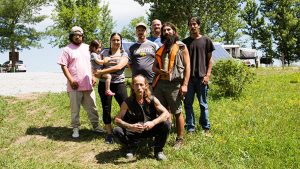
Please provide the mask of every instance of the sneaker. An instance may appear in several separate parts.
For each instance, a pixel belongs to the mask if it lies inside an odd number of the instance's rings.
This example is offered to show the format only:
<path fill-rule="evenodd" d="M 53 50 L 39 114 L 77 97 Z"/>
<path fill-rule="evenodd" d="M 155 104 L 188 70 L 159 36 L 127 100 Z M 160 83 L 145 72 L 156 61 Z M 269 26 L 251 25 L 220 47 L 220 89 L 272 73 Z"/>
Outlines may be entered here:
<path fill-rule="evenodd" d="M 79 136 L 79 128 L 73 128 L 73 132 L 72 137 L 74 138 L 78 138 Z"/>
<path fill-rule="evenodd" d="M 178 138 L 177 136 L 176 141 L 173 147 L 177 150 L 181 148 L 183 144 L 183 138 Z"/>
<path fill-rule="evenodd" d="M 116 94 L 114 93 L 110 90 L 106 90 L 105 93 L 105 95 L 110 96 L 114 96 Z"/>
<path fill-rule="evenodd" d="M 188 129 L 187 133 L 190 134 L 194 134 L 195 133 L 195 129 L 191 129 L 193 128 L 189 129 Z"/>
<path fill-rule="evenodd" d="M 105 143 L 109 144 L 113 144 L 113 135 L 112 134 L 108 134 L 106 138 L 105 139 Z"/>
<path fill-rule="evenodd" d="M 100 126 L 98 126 L 92 130 L 95 132 L 100 133 L 104 133 L 105 132 L 103 128 Z"/>
<path fill-rule="evenodd" d="M 155 153 L 155 158 L 160 161 L 164 161 L 167 160 L 166 154 L 165 156 L 163 152 L 157 152 L 159 153 Z"/>
<path fill-rule="evenodd" d="M 128 159 L 132 159 L 134 156 L 132 152 L 127 152 L 126 155 L 127 160 Z"/>

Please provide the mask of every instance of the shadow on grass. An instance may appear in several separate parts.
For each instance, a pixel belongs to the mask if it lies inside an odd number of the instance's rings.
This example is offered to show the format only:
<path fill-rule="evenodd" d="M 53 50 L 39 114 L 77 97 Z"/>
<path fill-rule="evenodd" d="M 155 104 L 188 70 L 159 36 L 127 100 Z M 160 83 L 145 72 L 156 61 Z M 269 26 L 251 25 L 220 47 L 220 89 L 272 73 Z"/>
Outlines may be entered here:
<path fill-rule="evenodd" d="M 111 163 L 115 165 L 125 164 L 137 162 L 138 160 L 146 158 L 153 158 L 153 156 L 149 155 L 153 152 L 147 148 L 139 146 L 139 147 L 134 156 L 134 158 L 130 159 L 126 159 L 125 157 L 126 151 L 124 148 L 107 151 L 102 152 L 95 156 L 96 159 L 98 164 L 104 164 Z"/>
<path fill-rule="evenodd" d="M 128 160 L 123 158 L 124 156 L 124 151 L 121 149 L 114 149 L 116 150 L 106 151 L 102 152 L 95 156 L 96 159 L 98 164 L 105 164 L 110 163 L 115 165 L 131 163 L 138 161 L 136 159 L 132 160 Z"/>
<path fill-rule="evenodd" d="M 29 127 L 26 131 L 26 135 L 38 135 L 45 136 L 50 139 L 54 140 L 65 141 L 85 142 L 93 140 L 99 138 L 99 136 L 104 137 L 104 134 L 94 132 L 94 131 L 86 129 L 81 129 L 80 132 L 80 137 L 78 138 L 72 138 L 71 134 L 72 134 L 72 128 L 62 127 L 44 126 L 46 127 L 38 127 L 40 128 L 34 127 Z"/>

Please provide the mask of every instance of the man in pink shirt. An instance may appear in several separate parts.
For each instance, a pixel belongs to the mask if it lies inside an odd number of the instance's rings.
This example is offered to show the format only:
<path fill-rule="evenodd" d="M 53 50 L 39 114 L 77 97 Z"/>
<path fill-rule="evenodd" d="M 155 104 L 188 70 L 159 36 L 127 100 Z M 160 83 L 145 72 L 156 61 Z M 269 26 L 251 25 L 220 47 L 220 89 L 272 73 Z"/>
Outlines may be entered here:
<path fill-rule="evenodd" d="M 99 125 L 99 118 L 96 105 L 96 97 L 93 88 L 96 82 L 96 78 L 92 76 L 92 71 L 90 59 L 89 46 L 83 42 L 83 29 L 75 25 L 71 30 L 69 37 L 71 43 L 63 48 L 63 51 L 57 62 L 61 67 L 64 74 L 67 79 L 67 91 L 69 95 L 70 100 L 71 116 L 71 124 L 73 128 L 72 138 L 79 138 L 79 130 L 80 122 L 79 118 L 80 106 L 82 105 L 87 112 L 88 113 L 88 117 L 93 127 L 94 131 L 103 133 L 103 129 Z"/>

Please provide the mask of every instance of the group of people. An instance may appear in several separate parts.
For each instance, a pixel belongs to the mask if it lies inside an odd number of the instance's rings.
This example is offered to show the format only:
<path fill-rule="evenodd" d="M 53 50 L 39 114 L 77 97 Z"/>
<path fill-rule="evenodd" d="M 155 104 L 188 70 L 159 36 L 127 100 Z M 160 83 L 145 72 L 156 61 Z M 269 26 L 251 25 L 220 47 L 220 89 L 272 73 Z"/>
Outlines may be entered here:
<path fill-rule="evenodd" d="M 89 45 L 83 43 L 84 33 L 80 27 L 76 26 L 72 28 L 69 36 L 70 44 L 65 47 L 58 61 L 68 81 L 67 90 L 70 99 L 71 117 L 71 123 L 73 130 L 72 137 L 78 138 L 80 125 L 79 114 L 81 104 L 87 112 L 94 131 L 103 133 L 104 129 L 99 124 L 95 95 L 92 87 L 97 84 L 95 79 L 99 78 L 98 89 L 103 111 L 103 119 L 107 135 L 105 139 L 105 143 L 111 143 L 115 140 L 125 146 L 127 158 L 132 158 L 142 138 L 148 138 L 154 148 L 154 156 L 159 160 L 167 160 L 163 150 L 171 128 L 172 119 L 174 115 L 177 135 L 174 148 L 178 149 L 183 145 L 184 135 L 184 128 L 191 134 L 195 132 L 195 117 L 193 107 L 194 98 L 196 94 L 200 107 L 200 123 L 204 134 L 209 135 L 210 126 L 208 115 L 207 93 L 209 80 L 212 68 L 212 52 L 214 48 L 212 41 L 208 38 L 200 34 L 200 21 L 197 17 L 193 17 L 188 20 L 190 36 L 180 42 L 175 24 L 168 22 L 163 24 L 157 19 L 153 20 L 151 26 L 151 36 L 147 38 L 147 25 L 139 22 L 136 26 L 137 41 L 129 49 L 129 53 L 126 53 L 122 46 L 122 36 L 118 33 L 113 33 L 110 38 L 110 47 L 102 50 L 102 44 L 97 40 L 92 41 Z M 126 64 L 132 71 L 131 93 L 128 98 L 125 82 L 125 71 Z M 119 112 L 113 120 L 118 127 L 113 128 L 111 113 L 113 96 L 120 106 Z M 182 100 L 187 118 L 184 120 L 182 108 Z"/>

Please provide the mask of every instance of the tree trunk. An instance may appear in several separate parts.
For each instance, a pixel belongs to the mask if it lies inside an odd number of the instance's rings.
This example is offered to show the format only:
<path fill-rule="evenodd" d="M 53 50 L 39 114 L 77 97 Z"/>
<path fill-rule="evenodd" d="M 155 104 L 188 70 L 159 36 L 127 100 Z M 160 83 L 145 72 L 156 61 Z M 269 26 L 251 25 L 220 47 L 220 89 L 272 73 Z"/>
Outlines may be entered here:
<path fill-rule="evenodd" d="M 281 52 L 281 56 L 282 66 L 283 70 L 285 66 L 285 56 L 284 52 Z"/>
<path fill-rule="evenodd" d="M 17 60 L 16 53 L 14 43 L 15 42 L 12 42 L 11 47 L 11 56 L 10 60 L 12 61 L 12 66 L 10 71 L 13 72 L 15 72 L 16 68 L 15 69 Z"/>

